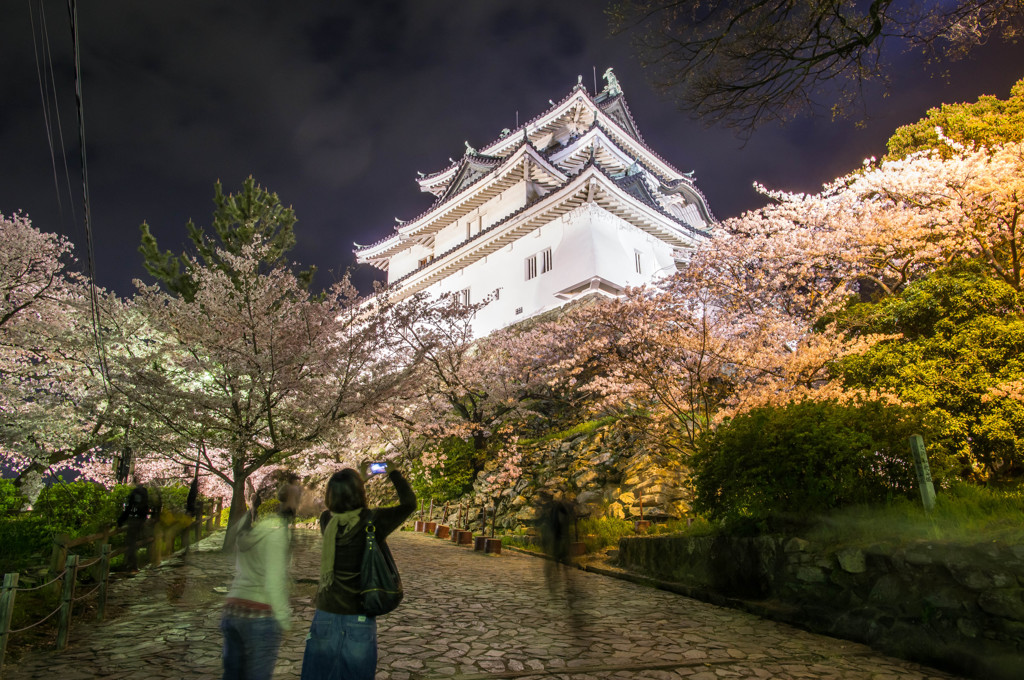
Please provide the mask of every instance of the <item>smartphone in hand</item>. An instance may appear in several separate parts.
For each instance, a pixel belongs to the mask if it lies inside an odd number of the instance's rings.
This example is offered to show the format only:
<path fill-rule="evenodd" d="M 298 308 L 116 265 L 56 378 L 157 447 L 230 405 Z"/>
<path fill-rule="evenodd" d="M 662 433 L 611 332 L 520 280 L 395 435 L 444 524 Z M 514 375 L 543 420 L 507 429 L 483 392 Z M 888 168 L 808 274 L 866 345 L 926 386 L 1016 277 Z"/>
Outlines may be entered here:
<path fill-rule="evenodd" d="M 381 474 L 387 472 L 387 464 L 384 462 L 371 462 L 368 467 L 369 474 L 372 475 Z"/>

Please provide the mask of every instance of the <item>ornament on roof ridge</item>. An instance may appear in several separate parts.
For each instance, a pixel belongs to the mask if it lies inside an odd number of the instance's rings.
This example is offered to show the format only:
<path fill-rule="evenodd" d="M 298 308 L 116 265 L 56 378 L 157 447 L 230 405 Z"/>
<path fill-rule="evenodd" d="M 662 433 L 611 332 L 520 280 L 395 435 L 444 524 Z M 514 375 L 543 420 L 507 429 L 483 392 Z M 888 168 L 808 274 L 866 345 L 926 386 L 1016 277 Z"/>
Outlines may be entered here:
<path fill-rule="evenodd" d="M 418 171 L 417 170 L 417 175 L 422 178 L 425 177 L 425 173 Z"/>
<path fill-rule="evenodd" d="M 509 135 L 511 131 L 509 128 L 506 127 L 501 129 L 500 138 L 503 138 Z"/>
<path fill-rule="evenodd" d="M 691 179 L 693 178 L 695 174 L 695 170 L 690 170 L 692 171 L 681 173 L 686 177 Z"/>
<path fill-rule="evenodd" d="M 607 81 L 607 84 L 603 90 L 611 96 L 622 94 L 617 77 L 614 75 L 612 67 L 610 67 L 603 73 L 603 79 Z"/>
<path fill-rule="evenodd" d="M 477 154 L 477 151 L 470 145 L 468 141 L 464 141 L 464 142 L 466 149 L 466 154 Z"/>
<path fill-rule="evenodd" d="M 401 225 L 405 224 L 408 220 L 401 220 L 400 218 L 396 217 L 394 219 L 397 224 Z"/>
<path fill-rule="evenodd" d="M 551 99 L 549 99 L 549 105 L 554 106 L 556 105 L 554 101 Z"/>

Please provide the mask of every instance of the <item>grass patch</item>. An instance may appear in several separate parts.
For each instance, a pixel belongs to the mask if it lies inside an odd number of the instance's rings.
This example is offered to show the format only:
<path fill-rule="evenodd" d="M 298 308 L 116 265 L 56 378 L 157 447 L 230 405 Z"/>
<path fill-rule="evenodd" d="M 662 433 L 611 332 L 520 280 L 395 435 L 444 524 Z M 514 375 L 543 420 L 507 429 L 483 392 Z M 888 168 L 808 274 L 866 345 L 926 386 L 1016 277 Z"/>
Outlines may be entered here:
<path fill-rule="evenodd" d="M 937 496 L 934 510 L 927 514 L 919 501 L 899 500 L 887 506 L 860 506 L 844 509 L 816 519 L 806 535 L 808 539 L 824 545 L 863 545 L 880 542 L 903 544 L 923 540 L 968 544 L 993 541 L 1024 544 L 1024 526 L 1021 521 L 1024 511 L 1024 488 L 996 489 L 955 482 L 947 491 Z"/>
<path fill-rule="evenodd" d="M 562 440 L 591 433 L 599 428 L 613 423 L 621 419 L 621 415 L 610 415 L 595 420 L 585 421 L 565 430 L 549 433 L 540 437 L 532 439 L 521 439 L 519 442 L 520 446 L 541 444 L 556 440 Z"/>

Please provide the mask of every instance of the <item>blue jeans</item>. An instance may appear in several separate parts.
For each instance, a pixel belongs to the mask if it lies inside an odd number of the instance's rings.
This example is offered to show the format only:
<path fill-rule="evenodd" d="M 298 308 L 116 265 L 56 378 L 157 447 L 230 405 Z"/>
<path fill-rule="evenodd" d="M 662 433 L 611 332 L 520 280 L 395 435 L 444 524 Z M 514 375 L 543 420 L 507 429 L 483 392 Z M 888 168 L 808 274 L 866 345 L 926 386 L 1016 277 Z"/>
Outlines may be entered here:
<path fill-rule="evenodd" d="M 301 672 L 301 680 L 374 680 L 377 661 L 377 631 L 375 618 L 366 616 L 333 614 L 317 608 L 307 637 Z"/>
<path fill-rule="evenodd" d="M 282 635 L 280 626 L 274 617 L 256 618 L 247 618 L 224 616 L 221 621 L 221 630 L 224 636 L 223 655 L 223 680 L 270 680 L 273 674 Z"/>

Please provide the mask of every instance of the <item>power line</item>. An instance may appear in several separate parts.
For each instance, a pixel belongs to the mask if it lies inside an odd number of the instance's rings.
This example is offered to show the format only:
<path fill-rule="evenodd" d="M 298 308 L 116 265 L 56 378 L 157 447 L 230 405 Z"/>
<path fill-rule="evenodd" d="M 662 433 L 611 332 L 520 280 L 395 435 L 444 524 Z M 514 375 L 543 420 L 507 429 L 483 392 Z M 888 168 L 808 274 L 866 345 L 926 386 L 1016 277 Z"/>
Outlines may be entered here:
<path fill-rule="evenodd" d="M 94 239 L 92 231 L 89 192 L 84 111 L 82 88 L 81 66 L 77 14 L 77 0 L 68 0 L 68 9 L 70 18 L 74 59 L 76 104 L 79 126 L 80 158 L 82 173 L 82 186 L 84 202 L 84 218 L 87 252 L 87 262 L 90 284 L 90 308 L 94 339 L 97 348 L 104 389 L 109 398 L 109 373 L 104 345 L 101 339 L 99 305 L 95 271 Z"/>

